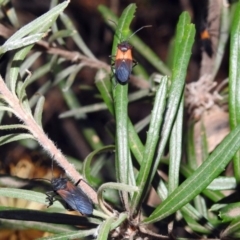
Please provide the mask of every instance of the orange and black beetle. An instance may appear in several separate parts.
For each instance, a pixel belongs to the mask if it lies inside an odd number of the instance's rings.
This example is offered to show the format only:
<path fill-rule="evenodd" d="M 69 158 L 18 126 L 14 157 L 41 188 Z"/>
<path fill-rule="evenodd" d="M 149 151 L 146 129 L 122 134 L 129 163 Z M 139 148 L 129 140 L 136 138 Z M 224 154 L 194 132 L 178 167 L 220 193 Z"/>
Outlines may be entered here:
<path fill-rule="evenodd" d="M 133 47 L 129 44 L 128 40 L 135 34 L 142 29 L 146 27 L 151 27 L 149 24 L 148 26 L 144 26 L 135 31 L 134 33 L 130 35 L 131 36 L 125 41 L 120 42 L 117 46 L 117 52 L 116 54 L 114 63 L 112 64 L 115 77 L 116 77 L 117 82 L 123 85 L 127 83 L 130 77 L 131 71 L 132 73 L 132 68 L 137 65 L 137 63 L 134 59 L 133 61 L 132 52 Z"/>

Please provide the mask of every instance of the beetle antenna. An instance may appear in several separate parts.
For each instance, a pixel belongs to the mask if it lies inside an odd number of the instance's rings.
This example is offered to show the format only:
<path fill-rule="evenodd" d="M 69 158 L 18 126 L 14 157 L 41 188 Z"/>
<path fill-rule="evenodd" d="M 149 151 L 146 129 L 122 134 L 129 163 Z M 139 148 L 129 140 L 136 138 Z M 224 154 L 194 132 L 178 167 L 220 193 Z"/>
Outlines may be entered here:
<path fill-rule="evenodd" d="M 152 25 L 145 25 L 147 26 L 142 26 L 142 27 L 138 29 L 129 36 L 126 41 L 128 41 L 131 37 L 144 28 L 152 27 Z"/>

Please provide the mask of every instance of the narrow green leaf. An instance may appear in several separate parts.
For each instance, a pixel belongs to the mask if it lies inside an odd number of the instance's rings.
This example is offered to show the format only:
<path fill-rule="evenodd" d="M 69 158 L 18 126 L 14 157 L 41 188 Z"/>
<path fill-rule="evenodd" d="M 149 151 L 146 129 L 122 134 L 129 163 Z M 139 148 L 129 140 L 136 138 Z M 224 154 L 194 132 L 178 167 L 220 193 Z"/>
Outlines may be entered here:
<path fill-rule="evenodd" d="M 97 227 L 95 230 L 95 228 L 93 229 L 87 230 L 83 230 L 75 231 L 77 230 L 70 232 L 62 232 L 53 236 L 48 237 L 38 238 L 38 240 L 62 240 L 79 239 L 83 239 L 83 238 L 97 234 Z"/>
<path fill-rule="evenodd" d="M 240 81 L 239 77 L 240 71 L 240 3 L 239 1 L 236 7 L 232 26 L 230 42 L 230 57 L 229 80 L 229 111 L 230 123 L 231 129 L 234 129 L 239 123 L 240 125 L 240 96 L 239 92 L 240 86 Z M 234 157 L 233 165 L 234 167 L 234 172 L 237 182 L 240 182 L 240 151 L 238 151 Z"/>
<path fill-rule="evenodd" d="M 112 49 L 112 56 L 115 56 L 117 51 L 117 46 L 119 43 L 119 41 L 122 41 L 127 39 L 130 35 L 130 25 L 134 17 L 134 16 L 136 9 L 136 4 L 132 4 L 134 3 L 128 5 L 128 6 L 123 12 L 117 23 L 117 26 L 114 37 Z"/>
<path fill-rule="evenodd" d="M 169 179 L 168 186 L 169 194 L 170 194 L 177 188 L 179 184 L 179 180 L 180 164 L 182 157 L 182 138 L 183 132 L 182 134 L 183 128 L 183 118 L 184 104 L 184 100 L 183 95 L 180 104 L 174 124 L 172 130 L 170 138 L 170 144 L 169 157 L 170 155 L 169 162 Z"/>
<path fill-rule="evenodd" d="M 36 69 L 35 70 L 32 74 L 30 78 L 31 79 L 26 79 L 24 83 L 24 88 L 25 88 L 29 85 L 43 76 L 51 71 L 52 71 L 53 67 L 56 63 L 58 59 L 58 57 L 57 55 L 53 55 L 50 60 L 51 61 L 49 61 L 45 64 Z"/>
<path fill-rule="evenodd" d="M 103 110 L 106 110 L 107 108 L 106 104 L 104 103 L 97 103 L 95 104 L 94 104 L 82 107 L 75 109 L 70 110 L 62 113 L 59 115 L 59 118 L 74 117 L 76 117 L 80 115 L 85 115 L 87 113 L 95 112 Z"/>
<path fill-rule="evenodd" d="M 11 36 L 5 43 L 4 45 L 5 45 L 11 42 L 22 38 L 31 33 L 42 33 L 47 31 L 48 29 L 56 19 L 61 12 L 67 7 L 70 1 L 67 0 L 60 4 L 55 7 L 46 13 L 36 19 L 23 27 L 18 31 Z"/>
<path fill-rule="evenodd" d="M 214 228 L 207 220 L 207 219 L 198 212 L 191 204 L 187 203 L 186 205 L 181 208 L 181 210 L 180 210 L 183 215 L 184 219 L 186 217 L 188 218 L 185 220 L 191 219 L 192 221 L 195 225 L 194 227 L 196 228 L 200 228 L 202 230 L 199 232 L 207 232 L 210 230 L 211 232 Z M 157 194 L 161 197 L 162 201 L 166 199 L 168 195 L 168 191 L 166 186 L 163 181 L 161 181 L 158 183 L 158 187 L 156 189 Z M 204 222 L 204 225 L 201 223 Z M 201 226 L 197 226 L 197 225 L 201 225 Z M 204 227 L 205 230 L 203 230 Z M 202 226 L 202 228 L 200 227 Z"/>
<path fill-rule="evenodd" d="M 201 152 L 202 157 L 201 162 L 205 161 L 206 159 L 209 155 L 208 150 L 208 146 L 206 132 L 204 124 L 202 120 L 201 121 L 201 135 L 200 133 L 201 141 Z M 207 213 L 208 213 L 205 200 L 204 199 L 202 196 L 196 196 L 194 199 L 194 204 L 196 208 L 199 212 L 200 213 L 206 218 L 207 218 Z"/>
<path fill-rule="evenodd" d="M 61 71 L 59 71 L 56 75 L 54 80 L 53 85 L 57 85 L 67 77 L 80 66 L 76 64 L 73 64 L 66 68 Z"/>
<path fill-rule="evenodd" d="M 183 38 L 184 36 L 184 32 L 185 26 L 191 22 L 191 20 L 190 16 L 187 12 L 183 12 L 180 16 L 177 25 L 176 32 L 176 36 L 174 40 L 173 60 L 173 69 L 175 65 L 176 67 L 179 51 L 181 50 L 180 46 Z"/>
<path fill-rule="evenodd" d="M 4 106 L 0 106 L 0 111 L 5 111 L 10 112 L 14 114 L 15 114 L 12 108 Z"/>
<path fill-rule="evenodd" d="M 20 101 L 23 101 L 23 98 L 26 97 L 26 88 L 28 84 L 30 77 L 31 79 L 31 74 L 32 73 L 28 72 L 28 76 L 27 77 L 23 83 L 19 90 L 18 95 Z"/>
<path fill-rule="evenodd" d="M 8 130 L 19 129 L 23 129 L 28 130 L 28 127 L 26 125 L 20 124 L 14 124 L 10 125 L 0 125 L 0 130 Z"/>
<path fill-rule="evenodd" d="M 5 9 L 5 14 L 6 14 L 9 20 L 16 30 L 17 29 L 19 28 L 19 21 L 14 7 L 11 1 L 5 1 L 4 7 L 6 10 Z M 10 5 L 10 9 L 9 7 Z"/>
<path fill-rule="evenodd" d="M 237 185 L 236 179 L 233 177 L 219 177 L 215 179 L 211 183 L 207 188 L 207 189 L 212 190 L 216 190 L 214 191 L 218 190 L 220 191 L 223 190 L 232 190 L 236 189 Z"/>
<path fill-rule="evenodd" d="M 227 206 L 221 209 L 219 215 L 219 216 L 222 220 L 224 222 L 229 222 L 233 220 L 239 220 L 240 222 L 240 204 L 239 202 L 237 203 L 227 204 Z"/>
<path fill-rule="evenodd" d="M 0 145 L 3 145 L 14 141 L 18 141 L 24 139 L 34 139 L 34 138 L 31 134 L 21 133 L 23 134 L 17 133 L 19 134 L 11 134 L 5 135 L 0 137 Z"/>
<path fill-rule="evenodd" d="M 111 216 L 113 215 L 112 212 L 111 212 L 105 207 L 103 197 L 103 193 L 105 189 L 113 189 L 122 191 L 127 192 L 133 192 L 138 191 L 138 188 L 135 186 L 131 186 L 123 183 L 107 182 L 109 183 L 102 184 L 99 188 L 97 192 L 98 200 L 100 208 L 101 206 L 102 211 Z"/>
<path fill-rule="evenodd" d="M 42 119 L 43 109 L 45 101 L 45 97 L 44 96 L 40 96 L 40 97 L 37 103 L 34 113 L 34 118 L 39 126 L 42 127 Z"/>
<path fill-rule="evenodd" d="M 101 94 L 102 98 L 107 106 L 111 114 L 114 115 L 114 109 L 111 84 L 109 77 L 104 71 L 100 70 L 96 76 L 95 81 L 96 79 L 96 85 L 98 89 Z M 140 165 L 142 159 L 144 147 L 132 123 L 128 117 L 128 133 L 129 145 L 132 152 L 134 156 Z"/>
<path fill-rule="evenodd" d="M 114 89 L 115 96 L 114 100 L 115 104 L 115 109 L 116 131 L 116 156 L 115 160 L 116 170 L 116 175 L 119 182 L 123 183 L 128 184 L 129 177 L 128 173 L 129 173 L 129 156 L 128 133 L 128 84 L 124 85 L 118 84 Z M 112 55 L 116 55 L 115 54 L 117 50 L 117 45 L 119 41 L 119 35 L 122 39 L 126 39 L 129 34 L 129 27 L 134 16 L 136 8 L 136 4 L 129 4 L 127 8 L 123 12 L 120 18 L 118 23 L 117 28 L 114 39 L 112 50 Z M 129 209 L 128 202 L 128 196 L 127 192 L 123 192 L 122 197 L 126 209 Z M 113 77 L 113 87 L 114 85 L 114 81 L 116 81 L 115 77 Z"/>
<path fill-rule="evenodd" d="M 64 29 L 65 30 L 60 30 L 56 32 L 53 33 L 55 34 L 52 34 L 48 41 L 50 43 L 54 42 L 56 39 L 60 38 L 64 38 L 74 36 L 72 35 L 76 33 L 76 32 L 72 30 Z"/>
<path fill-rule="evenodd" d="M 23 91 L 22 95 L 23 94 L 21 101 L 20 99 L 21 103 L 21 104 L 25 111 L 30 115 L 32 115 L 32 111 L 30 106 L 26 92 L 27 91 Z M 19 95 L 19 93 L 23 87 L 24 83 L 22 81 L 18 81 L 17 83 L 16 90 L 16 94 Z"/>
<path fill-rule="evenodd" d="M 144 118 L 139 121 L 139 122 L 134 125 L 134 129 L 135 128 L 137 133 L 141 132 L 147 125 L 149 125 L 151 117 L 150 113 L 149 115 L 148 115 Z"/>
<path fill-rule="evenodd" d="M 159 88 L 156 94 L 153 108 L 151 118 L 149 129 L 147 134 L 147 138 L 145 146 L 145 150 L 143 156 L 139 173 L 137 179 L 136 183 L 139 188 L 138 192 L 134 193 L 133 199 L 131 203 L 131 210 L 133 214 L 139 209 L 141 201 L 146 194 L 146 190 L 149 186 L 149 182 L 150 172 L 152 165 L 156 148 L 159 138 L 159 132 L 163 117 L 163 113 L 165 109 L 165 103 L 167 94 L 167 90 L 168 78 L 164 76 L 160 82 Z"/>
<path fill-rule="evenodd" d="M 202 120 L 201 121 L 201 146 L 202 158 L 201 160 L 202 162 L 206 160 L 209 155 L 208 148 L 208 143 L 206 130 L 204 124 Z"/>
<path fill-rule="evenodd" d="M 42 54 L 42 52 L 37 51 L 33 53 L 25 59 L 20 68 L 20 75 L 22 76 L 26 73 L 26 69 L 29 69 L 37 60 Z"/>
<path fill-rule="evenodd" d="M 210 184 L 207 188 L 208 189 L 203 190 L 203 194 L 212 201 L 215 202 L 217 202 L 224 198 L 225 196 L 222 192 L 215 190 L 213 191 L 209 189 Z M 194 170 L 183 164 L 181 164 L 181 172 L 184 176 L 186 178 L 190 177 L 194 172 Z M 220 189 L 221 191 L 221 187 L 219 187 Z M 214 181 L 216 180 L 215 178 Z"/>
<path fill-rule="evenodd" d="M 80 63 L 75 69 L 68 77 L 65 85 L 63 89 L 64 92 L 68 91 L 72 85 L 76 77 L 79 72 L 86 64 L 84 63 Z"/>
<path fill-rule="evenodd" d="M 173 71 L 172 78 L 172 82 L 169 93 L 169 96 L 166 108 L 167 109 L 163 125 L 156 159 L 154 163 L 153 169 L 151 175 L 152 180 L 156 172 L 168 139 L 170 134 L 175 117 L 178 110 L 179 104 L 180 103 L 184 88 L 187 69 L 189 61 L 191 55 L 191 51 L 194 40 L 195 34 L 195 29 L 193 24 L 186 24 L 184 28 L 184 32 L 181 43 L 178 47 L 179 49 L 176 58 L 178 60 L 174 61 L 175 65 Z M 188 14 L 187 12 L 182 14 Z"/>
<path fill-rule="evenodd" d="M 63 12 L 60 16 L 60 18 L 62 22 L 65 26 L 67 30 L 71 30 L 74 33 L 72 37 L 73 40 L 78 47 L 84 54 L 90 58 L 95 59 L 96 59 L 94 55 L 91 51 L 87 46 L 81 37 L 74 25 L 70 18 L 65 14 Z"/>
<path fill-rule="evenodd" d="M 74 110 L 81 109 L 81 105 L 78 98 L 77 97 L 74 92 L 73 89 L 69 88 L 68 91 L 62 91 L 62 94 L 65 101 L 67 105 L 70 110 L 64 113 L 59 115 L 59 118 L 63 118 L 63 115 L 68 112 L 73 112 Z M 87 116 L 84 112 L 78 113 L 75 112 L 75 116 L 74 114 L 75 119 L 86 119 L 87 117 Z M 64 82 L 60 82 L 59 85 L 61 86 L 59 86 L 62 90 L 64 87 Z"/>
<path fill-rule="evenodd" d="M 156 222 L 172 214 L 178 210 L 190 201 L 208 186 L 225 168 L 236 152 L 240 147 L 240 125 L 231 131 L 212 153 L 193 174 L 178 187 L 152 214 L 149 218 L 145 219 L 146 223 Z"/>
<path fill-rule="evenodd" d="M 239 239 L 240 237 L 239 231 L 240 227 L 240 219 L 239 219 L 232 221 L 230 225 L 222 232 L 220 237 L 222 238 L 220 239 L 226 239 L 226 237 L 231 236 L 229 237 L 233 237 L 233 239 Z M 234 235 L 237 234 L 239 235 Z M 234 238 L 235 237 L 237 238 Z"/>
<path fill-rule="evenodd" d="M 126 212 L 123 212 L 119 214 L 118 219 L 113 222 L 112 221 L 111 230 L 117 229 L 116 228 L 128 218 L 128 216 Z"/>
<path fill-rule="evenodd" d="M 85 158 L 83 166 L 82 173 L 84 177 L 90 185 L 94 185 L 95 183 L 95 181 L 91 175 L 91 162 L 95 155 L 102 153 L 111 151 L 115 150 L 115 146 L 113 145 L 108 145 L 110 146 L 105 146 L 100 149 L 98 149 L 92 152 Z"/>
<path fill-rule="evenodd" d="M 29 190 L 18 189 L 10 188 L 0 188 L 0 194 L 1 196 L 14 198 L 23 199 L 30 201 L 37 202 L 46 205 L 46 196 L 45 194 Z M 52 207 L 61 208 L 63 208 L 62 204 L 59 204 L 61 203 L 57 201 L 53 203 Z"/>
<path fill-rule="evenodd" d="M 216 57 L 214 64 L 213 71 L 211 72 L 211 76 L 213 80 L 215 79 L 216 75 L 218 72 L 222 62 L 222 60 L 224 56 L 226 46 L 228 42 L 229 34 L 231 23 L 232 18 L 230 15 L 232 8 L 222 3 L 221 13 L 220 20 L 220 26 L 218 40 L 218 44 L 215 55 Z"/>
<path fill-rule="evenodd" d="M 18 51 L 14 56 L 9 73 L 9 79 L 7 78 L 6 80 L 10 89 L 13 94 L 15 94 L 16 89 L 17 81 L 19 77 L 20 66 L 22 61 L 23 61 L 32 48 L 33 46 L 34 45 L 31 45 L 27 46 L 22 49 L 18 50 Z"/>
<path fill-rule="evenodd" d="M 97 73 L 95 77 L 95 83 L 98 89 L 101 94 L 101 96 L 107 107 L 112 115 L 114 115 L 114 109 L 112 91 L 111 84 L 109 74 L 107 74 L 105 70 L 100 69 Z"/>
<path fill-rule="evenodd" d="M 187 223 L 188 227 L 193 231 L 204 234 L 207 234 L 212 233 L 210 232 L 214 230 L 212 229 L 210 230 L 204 227 L 204 226 L 197 222 L 188 215 L 183 213 L 182 213 L 184 218 Z"/>
<path fill-rule="evenodd" d="M 196 155 L 194 135 L 194 122 L 190 122 L 187 128 L 187 156 L 188 164 L 191 169 L 195 169 L 197 168 L 197 164 Z"/>
<path fill-rule="evenodd" d="M 97 239 L 98 240 L 106 240 L 110 238 L 108 238 L 111 226 L 111 225 L 114 221 L 114 217 L 109 217 L 108 219 L 103 222 L 100 226 L 98 230 Z"/>
<path fill-rule="evenodd" d="M 0 49 L 0 56 L 8 51 L 9 51 L 33 44 L 37 42 L 43 37 L 43 33 L 37 33 L 23 38 L 22 39 L 18 39 L 14 41 L 8 42 L 8 43 L 1 46 Z"/>
<path fill-rule="evenodd" d="M 52 85 L 50 80 L 48 81 L 41 86 L 33 95 L 29 100 L 29 103 L 30 107 L 36 106 L 35 105 L 37 102 L 39 98 L 39 94 L 41 97 L 41 95 L 45 95 L 49 89 L 50 89 Z"/>
<path fill-rule="evenodd" d="M 4 228 L 8 229 L 12 229 L 14 225 L 14 231 L 16 231 L 26 229 L 34 229 L 39 230 L 43 232 L 56 233 L 60 233 L 63 235 L 67 232 L 71 232 L 69 231 L 75 228 L 72 226 L 60 224 L 51 224 L 43 222 L 28 221 L 14 220 L 11 219 L 11 220 L 1 218 L 1 225 L 5 227 Z M 47 238 L 53 240 L 51 239 L 53 238 L 49 237 Z M 76 231 L 74 232 L 80 232 L 78 231 L 74 230 Z M 66 240 L 66 238 L 63 239 Z"/>

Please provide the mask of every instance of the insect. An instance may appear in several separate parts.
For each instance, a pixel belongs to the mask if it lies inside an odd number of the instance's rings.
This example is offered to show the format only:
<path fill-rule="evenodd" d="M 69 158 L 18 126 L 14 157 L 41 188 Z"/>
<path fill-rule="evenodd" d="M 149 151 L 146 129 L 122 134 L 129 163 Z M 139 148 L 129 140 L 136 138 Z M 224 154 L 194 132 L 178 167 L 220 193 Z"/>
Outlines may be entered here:
<path fill-rule="evenodd" d="M 91 215 L 93 211 L 93 204 L 90 198 L 78 187 L 77 186 L 82 179 L 81 179 L 75 184 L 74 184 L 64 177 L 54 178 L 53 175 L 53 160 L 52 163 L 52 180 L 50 181 L 52 186 L 53 191 L 46 192 L 47 198 L 46 196 L 46 201 L 50 202 L 49 203 L 48 207 L 50 207 L 56 199 L 55 198 L 56 195 L 59 195 L 65 203 L 66 203 L 70 210 L 74 210 L 78 211 L 84 215 Z"/>
<path fill-rule="evenodd" d="M 133 61 L 132 52 L 133 47 L 128 42 L 131 37 L 139 31 L 147 27 L 151 27 L 151 25 L 147 25 L 140 28 L 130 35 L 127 40 L 123 41 L 120 42 L 117 46 L 117 52 L 116 54 L 114 63 L 112 65 L 114 74 L 116 78 L 117 82 L 123 85 L 127 83 L 128 83 L 129 78 L 133 68 L 134 67 L 138 64 L 137 63 L 134 59 Z"/>
<path fill-rule="evenodd" d="M 206 25 L 202 23 L 200 34 L 201 42 L 203 50 L 205 51 L 210 58 L 212 57 L 213 53 L 212 43 L 209 31 Z"/>
<path fill-rule="evenodd" d="M 93 204 L 92 202 L 84 192 L 78 187 L 77 186 L 81 180 L 78 181 L 75 185 L 66 178 L 61 177 L 59 178 L 54 178 L 51 180 L 51 184 L 53 189 L 54 190 L 46 193 L 47 197 L 46 199 L 49 203 L 48 207 L 52 205 L 55 200 L 54 197 L 55 195 L 59 195 L 67 204 L 70 208 L 71 210 L 75 210 L 78 211 L 84 215 L 91 215 L 93 211 Z"/>

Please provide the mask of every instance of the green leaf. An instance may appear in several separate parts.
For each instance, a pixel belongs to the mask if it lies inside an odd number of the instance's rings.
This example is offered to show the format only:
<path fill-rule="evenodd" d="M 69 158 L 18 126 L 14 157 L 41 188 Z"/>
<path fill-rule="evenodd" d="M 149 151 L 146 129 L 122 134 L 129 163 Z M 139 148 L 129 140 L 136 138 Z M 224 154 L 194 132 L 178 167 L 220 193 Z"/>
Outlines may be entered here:
<path fill-rule="evenodd" d="M 43 96 L 41 96 L 38 101 L 36 106 L 34 114 L 34 118 L 39 126 L 42 127 L 42 119 L 43 109 L 45 101 L 45 97 Z"/>
<path fill-rule="evenodd" d="M 212 190 L 231 190 L 236 189 L 237 185 L 236 179 L 233 177 L 219 177 L 215 179 L 211 183 L 207 188 L 207 189 Z"/>
<path fill-rule="evenodd" d="M 97 232 L 97 227 L 96 229 L 94 228 L 95 229 L 86 230 L 82 230 L 67 232 L 62 232 L 53 236 L 48 237 L 38 238 L 38 240 L 63 240 L 78 239 L 82 239 L 88 236 L 95 235 Z"/>
<path fill-rule="evenodd" d="M 11 112 L 11 113 L 15 114 L 12 108 L 4 106 L 1 106 L 0 104 L 0 111 L 4 111 Z"/>
<path fill-rule="evenodd" d="M 65 29 L 64 30 L 60 30 L 51 35 L 51 37 L 50 37 L 48 42 L 51 44 L 57 39 L 61 38 L 70 37 L 74 35 L 75 33 L 76 35 L 76 31 Z"/>
<path fill-rule="evenodd" d="M 33 65 L 37 60 L 43 53 L 38 51 L 37 51 L 33 53 L 25 59 L 20 68 L 20 75 L 22 76 L 26 73 L 26 69 L 28 69 L 32 67 Z"/>
<path fill-rule="evenodd" d="M 105 189 L 113 189 L 122 191 L 127 192 L 131 192 L 138 191 L 138 188 L 135 186 L 131 186 L 123 183 L 107 182 L 109 183 L 102 184 L 99 188 L 97 193 L 99 205 L 101 207 L 102 211 L 111 216 L 113 215 L 112 212 L 111 212 L 105 207 L 103 197 L 103 193 Z"/>
<path fill-rule="evenodd" d="M 81 66 L 79 70 L 79 65 L 75 64 L 72 65 L 68 66 L 70 67 L 65 68 L 61 71 L 59 71 L 56 75 L 54 80 L 53 85 L 57 85 L 67 77 L 73 72 L 76 70 L 76 67 L 78 72 L 81 68 Z"/>
<path fill-rule="evenodd" d="M 23 199 L 30 201 L 37 202 L 46 205 L 46 196 L 45 194 L 29 190 L 18 189 L 10 188 L 0 188 L 0 194 L 1 196 L 14 198 Z M 59 201 L 58 203 L 57 201 L 53 203 L 52 207 L 60 208 L 63 209 L 62 203 L 61 205 Z"/>
<path fill-rule="evenodd" d="M 188 125 L 187 130 L 187 154 L 188 164 L 191 169 L 196 169 L 197 167 L 196 152 L 195 148 L 194 131 L 194 122 L 190 122 Z"/>
<path fill-rule="evenodd" d="M 166 108 L 167 109 L 165 115 L 164 121 L 161 133 L 160 142 L 158 148 L 156 160 L 154 161 L 154 165 L 151 174 L 151 178 L 152 180 L 156 172 L 168 139 L 177 113 L 183 92 L 185 84 L 185 80 L 187 72 L 188 63 L 191 55 L 191 51 L 194 40 L 195 34 L 195 29 L 193 24 L 185 24 L 185 21 L 183 21 L 184 26 L 184 30 L 183 34 L 181 33 L 176 33 L 182 35 L 182 41 L 177 45 L 178 51 L 176 55 L 176 60 L 174 60 L 173 74 L 171 78 L 172 82 L 169 92 L 169 96 Z M 185 12 L 180 17 L 180 21 L 185 18 L 184 16 L 189 14 Z"/>
<path fill-rule="evenodd" d="M 150 125 L 147 134 L 147 138 L 145 148 L 141 165 L 136 184 L 140 189 L 134 194 L 133 199 L 131 203 L 131 209 L 132 213 L 139 209 L 140 201 L 146 195 L 146 190 L 149 186 L 149 182 L 150 172 L 152 165 L 156 148 L 159 138 L 159 132 L 163 117 L 163 113 L 165 109 L 166 98 L 167 94 L 167 89 L 168 79 L 167 77 L 163 77 L 160 82 L 158 90 L 156 94 L 153 108 L 151 118 Z"/>
<path fill-rule="evenodd" d="M 94 179 L 91 175 L 91 162 L 95 155 L 102 153 L 111 151 L 115 150 L 115 146 L 113 145 L 108 145 L 110 146 L 105 146 L 92 152 L 85 158 L 83 166 L 82 173 L 84 177 L 90 185 L 94 185 L 95 184 L 95 180 Z"/>
<path fill-rule="evenodd" d="M 26 36 L 31 33 L 42 33 L 42 34 L 47 31 L 50 26 L 51 26 L 58 16 L 68 5 L 70 1 L 64 1 L 64 2 L 58 5 L 50 10 L 49 11 L 23 27 L 15 33 L 6 41 L 4 45 L 10 44 L 9 43 L 20 39 Z"/>
<path fill-rule="evenodd" d="M 21 101 L 20 99 L 21 103 L 22 107 L 23 107 L 27 114 L 29 114 L 31 117 L 32 113 L 31 108 L 30 106 L 26 92 L 27 91 L 23 91 L 22 94 L 23 95 Z M 23 88 L 23 84 L 24 84 L 23 82 L 19 80 L 17 83 L 16 90 L 17 96 L 19 93 Z"/>
<path fill-rule="evenodd" d="M 9 75 L 6 81 L 11 91 L 11 92 L 15 94 L 17 82 L 19 75 L 20 67 L 21 63 L 25 58 L 30 51 L 33 46 L 34 45 L 30 45 L 26 47 L 25 47 L 22 49 L 18 50 L 18 51 L 14 56 L 11 66 L 10 70 L 9 71 Z"/>
<path fill-rule="evenodd" d="M 234 155 L 236 151 L 240 148 L 240 125 L 229 133 L 225 138 L 212 153 L 192 175 L 186 180 L 163 202 L 161 204 L 152 214 L 149 218 L 145 219 L 144 222 L 149 223 L 158 221 L 172 214 L 178 210 L 190 201 L 208 186 L 225 168 Z"/>
<path fill-rule="evenodd" d="M 83 115 L 83 116 L 87 113 L 95 112 L 105 110 L 107 109 L 107 107 L 105 103 L 95 103 L 97 104 L 93 104 L 89 105 L 74 109 L 66 111 L 60 114 L 59 117 L 60 118 L 75 117 Z"/>
<path fill-rule="evenodd" d="M 240 219 L 238 219 L 233 221 L 232 221 L 230 225 L 221 233 L 221 239 L 227 239 L 229 238 L 225 238 L 229 236 L 234 237 L 230 239 L 239 239 L 240 237 L 239 231 L 240 227 Z M 235 237 L 237 238 L 234 238 Z"/>
<path fill-rule="evenodd" d="M 53 67 L 56 63 L 58 59 L 58 57 L 57 55 L 53 55 L 47 63 L 41 66 L 36 69 L 35 70 L 29 79 L 26 79 L 24 82 L 24 88 L 25 88 L 29 85 L 43 76 L 51 71 L 52 71 Z M 23 64 L 30 58 L 28 57 Z M 22 69 L 22 66 L 21 67 Z"/>
<path fill-rule="evenodd" d="M 127 8 L 126 7 L 118 21 L 117 26 L 117 28 L 115 32 L 113 44 L 112 49 L 112 56 L 115 56 L 117 51 L 117 46 L 120 40 L 121 41 L 126 40 L 130 35 L 130 25 L 134 17 L 134 16 L 136 9 L 136 4 L 129 4 Z"/>
<path fill-rule="evenodd" d="M 8 51 L 9 51 L 33 44 L 39 41 L 43 36 L 43 34 L 41 33 L 37 33 L 26 37 L 9 42 L 6 45 L 6 43 L 2 46 L 0 48 L 0 56 Z"/>
<path fill-rule="evenodd" d="M 230 123 L 231 129 L 235 128 L 239 123 L 240 125 L 240 94 L 239 96 L 240 82 L 239 76 L 240 72 L 240 40 L 240 3 L 239 1 L 236 7 L 232 26 L 230 42 L 230 57 L 229 80 L 229 111 Z M 240 182 L 240 151 L 238 151 L 234 157 L 233 165 L 234 167 L 234 172 L 237 182 Z"/>
<path fill-rule="evenodd" d="M 239 202 L 237 203 L 227 204 L 227 206 L 221 209 L 219 215 L 219 216 L 222 220 L 224 222 L 229 222 L 233 220 L 239 220 L 240 222 L 240 204 Z"/>
<path fill-rule="evenodd" d="M 95 82 L 98 89 L 101 94 L 102 98 L 107 106 L 111 114 L 114 115 L 114 109 L 112 92 L 110 78 L 109 80 L 109 75 L 106 75 L 105 71 L 101 70 L 97 72 L 96 79 L 95 77 L 96 82 Z M 129 145 L 132 152 L 138 163 L 140 164 L 142 159 L 144 147 L 132 123 L 128 117 L 128 135 Z"/>
<path fill-rule="evenodd" d="M 29 104 L 31 108 L 32 107 L 36 104 L 39 99 L 39 95 L 43 95 L 47 93 L 47 92 L 51 87 L 52 85 L 50 81 L 48 81 L 43 84 L 42 85 L 37 91 L 38 92 L 35 92 L 29 100 Z"/>
<path fill-rule="evenodd" d="M 26 88 L 28 84 L 30 77 L 31 79 L 31 74 L 32 73 L 28 72 L 28 75 L 23 83 L 20 87 L 18 92 L 18 96 L 20 101 L 23 101 L 23 98 L 26 97 Z"/>
<path fill-rule="evenodd" d="M 96 59 L 92 52 L 91 51 L 84 42 L 79 33 L 75 27 L 73 23 L 69 17 L 65 14 L 64 13 L 60 15 L 60 18 L 63 24 L 65 25 L 66 29 L 71 31 L 75 33 L 76 34 L 73 34 L 72 38 L 75 43 L 78 47 L 84 54 L 90 58 L 95 59 Z"/>
<path fill-rule="evenodd" d="M 22 134 L 20 133 L 16 134 L 11 134 L 5 135 L 0 137 L 0 145 L 3 145 L 14 141 L 18 141 L 24 139 L 34 139 L 34 138 L 31 134 L 23 133 Z"/>
<path fill-rule="evenodd" d="M 0 130 L 9 130 L 18 129 L 22 129 L 29 130 L 27 126 L 22 124 L 13 124 L 11 125 L 0 125 Z"/>
<path fill-rule="evenodd" d="M 118 84 L 115 88 L 115 97 L 114 101 L 115 103 L 116 137 L 116 156 L 115 160 L 116 168 L 116 175 L 119 182 L 123 183 L 128 184 L 129 176 L 128 177 L 129 169 L 129 156 L 128 133 L 128 125 L 127 127 L 128 121 L 128 84 L 124 85 Z M 116 51 L 117 51 L 118 37 L 121 34 L 122 39 L 127 39 L 129 32 L 129 27 L 134 16 L 136 8 L 136 4 L 130 4 L 123 12 L 119 20 L 117 28 L 114 39 L 112 50 L 112 55 L 115 55 Z M 123 191 L 122 196 L 126 210 L 129 208 L 128 203 L 128 194 Z M 117 80 L 113 76 L 113 82 Z"/>
<path fill-rule="evenodd" d="M 172 130 L 170 138 L 170 144 L 169 157 L 170 155 L 169 162 L 169 179 L 168 186 L 169 194 L 171 193 L 178 187 L 179 183 L 179 179 L 180 165 L 182 157 L 182 138 L 183 132 L 182 134 L 183 128 L 183 118 L 184 104 L 184 100 L 183 95 L 180 104 L 174 124 Z"/>
<path fill-rule="evenodd" d="M 3 0 L 4 3 L 0 5 L 4 5 L 1 7 L 6 11 L 4 11 L 8 18 L 8 19 L 14 27 L 16 29 L 20 28 L 19 27 L 19 20 L 16 13 L 15 9 L 11 1 L 5 1 Z"/>
<path fill-rule="evenodd" d="M 108 238 L 112 223 L 113 223 L 115 217 L 109 217 L 108 219 L 103 222 L 100 226 L 98 231 L 97 240 L 106 240 L 110 238 Z"/>

